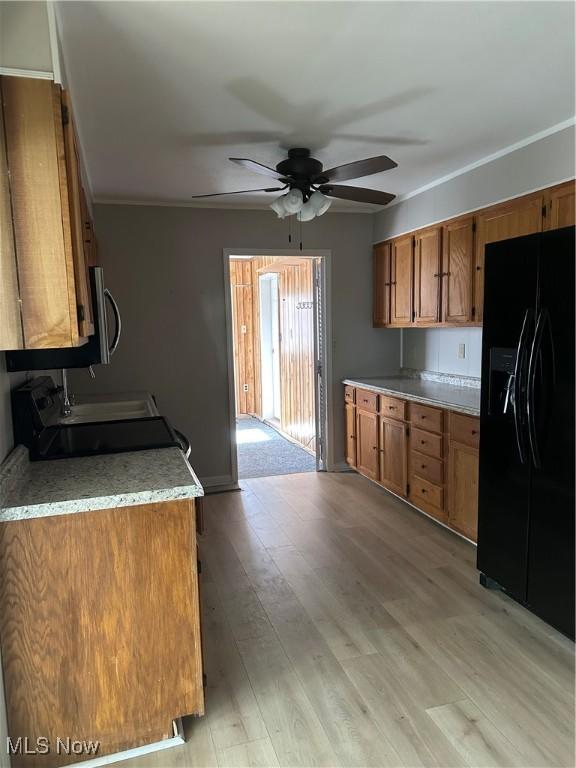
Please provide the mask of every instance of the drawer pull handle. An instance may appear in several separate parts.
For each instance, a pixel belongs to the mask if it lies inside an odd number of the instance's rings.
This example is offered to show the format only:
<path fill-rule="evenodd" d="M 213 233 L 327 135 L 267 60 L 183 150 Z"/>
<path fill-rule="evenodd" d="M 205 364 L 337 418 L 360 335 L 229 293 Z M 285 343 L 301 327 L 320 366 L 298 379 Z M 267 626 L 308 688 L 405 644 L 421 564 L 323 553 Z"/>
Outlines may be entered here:
<path fill-rule="evenodd" d="M 426 418 L 426 417 L 425 415 L 421 415 L 420 417 L 422 420 Z"/>
<path fill-rule="evenodd" d="M 389 410 L 396 410 L 396 407 L 394 406 L 388 406 Z"/>
<path fill-rule="evenodd" d="M 426 469 L 426 467 L 427 465 L 422 464 L 421 467 L 421 469 Z"/>

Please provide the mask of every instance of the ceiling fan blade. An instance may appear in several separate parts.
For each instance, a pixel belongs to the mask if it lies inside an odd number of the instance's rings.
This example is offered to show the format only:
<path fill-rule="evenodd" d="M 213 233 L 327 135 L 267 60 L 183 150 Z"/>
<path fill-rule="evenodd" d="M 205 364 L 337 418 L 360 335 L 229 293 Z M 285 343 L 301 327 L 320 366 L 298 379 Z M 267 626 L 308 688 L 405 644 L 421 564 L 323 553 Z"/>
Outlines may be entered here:
<path fill-rule="evenodd" d="M 228 158 L 233 162 L 253 172 L 270 176 L 279 180 L 283 180 L 285 177 L 274 169 L 252 160 L 244 158 Z"/>
<path fill-rule="evenodd" d="M 259 192 L 264 192 L 269 193 L 271 192 L 282 191 L 288 187 L 286 185 L 282 187 L 266 188 L 253 189 L 245 190 L 241 190 L 229 192 L 213 193 L 196 195 L 192 195 L 190 199 L 200 198 L 204 198 L 216 196 L 224 196 L 236 194 L 241 194 Z"/>
<path fill-rule="evenodd" d="M 321 178 L 330 181 L 341 181 L 359 178 L 389 170 L 393 168 L 397 167 L 397 163 L 386 156 L 378 156 L 342 165 L 322 172 Z"/>
<path fill-rule="evenodd" d="M 391 202 L 396 196 L 393 194 L 376 190 L 357 187 L 352 187 L 341 185 L 332 185 L 320 185 L 319 190 L 327 196 L 364 203 L 380 205 L 385 205 Z"/>

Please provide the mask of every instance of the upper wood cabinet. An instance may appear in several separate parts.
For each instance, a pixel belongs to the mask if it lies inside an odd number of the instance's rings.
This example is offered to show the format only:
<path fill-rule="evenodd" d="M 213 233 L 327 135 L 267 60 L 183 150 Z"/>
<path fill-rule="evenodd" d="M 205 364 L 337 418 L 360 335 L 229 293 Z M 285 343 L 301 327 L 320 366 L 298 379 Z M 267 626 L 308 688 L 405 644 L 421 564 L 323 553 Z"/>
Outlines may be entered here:
<path fill-rule="evenodd" d="M 416 325 L 422 324 L 426 325 L 439 322 L 440 318 L 441 257 L 442 259 L 441 246 L 442 231 L 441 227 L 435 227 L 416 232 L 414 242 L 414 295 L 413 320 Z"/>
<path fill-rule="evenodd" d="M 374 327 L 381 327 L 390 324 L 390 306 L 391 254 L 392 242 L 384 242 L 375 246 L 373 257 L 373 323 Z"/>
<path fill-rule="evenodd" d="M 545 226 L 546 229 L 555 229 L 576 225 L 576 212 L 575 183 L 572 181 L 553 188 L 549 190 L 548 199 L 548 205 Z"/>
<path fill-rule="evenodd" d="M 0 260 L 4 276 L 7 263 L 15 260 L 18 283 L 17 305 L 10 301 L 9 322 L 0 325 L 0 349 L 72 347 L 84 343 L 86 336 L 93 332 L 84 248 L 83 224 L 79 201 L 81 188 L 70 112 L 67 123 L 60 87 L 47 80 L 16 77 L 1 77 L 0 88 L 4 119 L 4 137 L 6 156 L 0 161 L 9 171 L 9 197 L 13 234 L 11 258 L 9 240 L 2 234 Z M 3 172 L 1 214 L 6 217 L 6 178 Z"/>
<path fill-rule="evenodd" d="M 442 262 L 442 283 L 441 287 L 442 305 L 442 322 L 449 324 L 469 323 L 473 320 L 472 311 L 474 257 L 474 219 L 471 215 L 447 223 L 443 227 L 442 245 L 443 249 Z"/>
<path fill-rule="evenodd" d="M 374 245 L 374 327 L 391 327 L 480 325 L 483 317 L 485 245 L 493 242 L 531 234 L 545 230 L 573 226 L 576 222 L 575 182 L 571 181 L 460 217 Z"/>
<path fill-rule="evenodd" d="M 477 216 L 476 223 L 474 294 L 474 303 L 475 319 L 480 322 L 483 317 L 485 246 L 490 243 L 522 236 L 542 231 L 546 200 L 544 192 L 516 199 L 504 204 L 496 206 L 480 212 Z"/>
<path fill-rule="evenodd" d="M 18 282 L 10 197 L 8 169 L 5 148 L 5 141 L 2 105 L 0 100 L 0 340 L 4 348 L 20 349 L 23 342 L 19 300 Z"/>
<path fill-rule="evenodd" d="M 390 325 L 404 326 L 412 322 L 413 308 L 413 270 L 414 266 L 413 251 L 414 237 L 410 235 L 398 238 L 392 242 L 391 249 L 390 313 Z"/>

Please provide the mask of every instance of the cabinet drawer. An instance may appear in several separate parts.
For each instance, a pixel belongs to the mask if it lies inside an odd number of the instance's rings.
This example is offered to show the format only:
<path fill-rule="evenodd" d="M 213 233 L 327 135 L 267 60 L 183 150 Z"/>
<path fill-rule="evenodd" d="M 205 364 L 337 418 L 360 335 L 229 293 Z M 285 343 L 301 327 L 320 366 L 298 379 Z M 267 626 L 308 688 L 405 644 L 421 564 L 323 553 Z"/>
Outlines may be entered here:
<path fill-rule="evenodd" d="M 475 448 L 479 447 L 480 424 L 478 418 L 450 412 L 449 417 L 449 430 L 450 440 L 459 443 Z"/>
<path fill-rule="evenodd" d="M 412 475 L 410 482 L 410 495 L 414 500 L 416 504 L 419 498 L 427 504 L 442 510 L 444 505 L 444 492 L 442 487 L 433 484 L 424 479 Z"/>
<path fill-rule="evenodd" d="M 443 428 L 443 411 L 438 409 L 415 403 L 410 403 L 410 421 L 416 426 L 434 432 L 441 433 Z"/>
<path fill-rule="evenodd" d="M 404 420 L 406 419 L 406 410 L 407 402 L 388 396 L 380 395 L 380 413 L 384 416 L 395 419 Z"/>
<path fill-rule="evenodd" d="M 344 396 L 345 402 L 353 404 L 355 401 L 355 388 L 349 385 L 345 385 L 344 390 Z"/>
<path fill-rule="evenodd" d="M 358 407 L 365 411 L 376 412 L 378 411 L 378 395 L 373 392 L 361 389 L 356 389 L 356 403 Z"/>
<path fill-rule="evenodd" d="M 411 473 L 430 482 L 438 485 L 442 485 L 444 480 L 444 469 L 443 460 L 431 457 L 416 451 L 411 451 L 410 463 Z"/>
<path fill-rule="evenodd" d="M 443 458 L 443 439 L 441 435 L 436 435 L 417 428 L 412 428 L 410 443 L 411 449 L 430 456 L 439 458 Z"/>

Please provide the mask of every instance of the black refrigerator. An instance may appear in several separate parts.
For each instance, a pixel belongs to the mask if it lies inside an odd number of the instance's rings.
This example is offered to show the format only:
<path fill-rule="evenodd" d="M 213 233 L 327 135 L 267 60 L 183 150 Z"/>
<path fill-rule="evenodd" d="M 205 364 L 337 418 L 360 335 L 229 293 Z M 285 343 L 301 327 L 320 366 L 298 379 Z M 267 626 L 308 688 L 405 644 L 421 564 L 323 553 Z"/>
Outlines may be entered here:
<path fill-rule="evenodd" d="M 574 639 L 575 565 L 574 422 L 575 316 L 575 227 L 570 227 L 490 244 L 486 248 L 482 367 L 478 543 L 477 560 L 482 585 L 503 590 L 561 632 Z"/>

